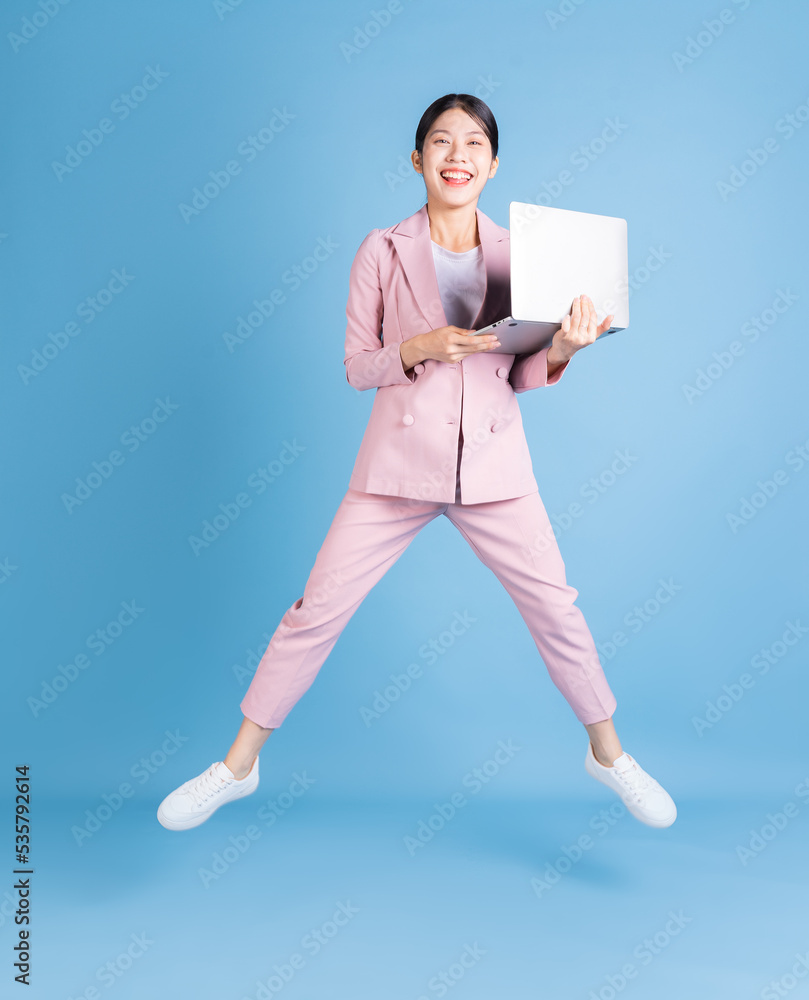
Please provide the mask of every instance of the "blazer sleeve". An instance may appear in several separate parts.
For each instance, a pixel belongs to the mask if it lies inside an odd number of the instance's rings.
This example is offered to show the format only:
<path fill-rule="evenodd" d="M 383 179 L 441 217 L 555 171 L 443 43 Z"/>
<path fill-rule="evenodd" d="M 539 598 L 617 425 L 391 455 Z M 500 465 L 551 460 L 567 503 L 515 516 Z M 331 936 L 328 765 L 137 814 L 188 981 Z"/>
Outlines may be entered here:
<path fill-rule="evenodd" d="M 359 390 L 399 384 L 411 385 L 415 376 L 404 371 L 398 341 L 382 347 L 383 294 L 380 282 L 378 255 L 380 229 L 374 229 L 365 237 L 357 251 L 349 274 L 349 292 L 346 310 L 347 321 L 344 363 L 348 383 Z"/>
<path fill-rule="evenodd" d="M 519 355 L 515 358 L 509 373 L 509 381 L 515 393 L 523 392 L 531 389 L 554 385 L 559 381 L 569 365 L 570 359 L 566 362 L 548 379 L 547 372 L 547 356 L 550 345 L 535 353 Z"/>

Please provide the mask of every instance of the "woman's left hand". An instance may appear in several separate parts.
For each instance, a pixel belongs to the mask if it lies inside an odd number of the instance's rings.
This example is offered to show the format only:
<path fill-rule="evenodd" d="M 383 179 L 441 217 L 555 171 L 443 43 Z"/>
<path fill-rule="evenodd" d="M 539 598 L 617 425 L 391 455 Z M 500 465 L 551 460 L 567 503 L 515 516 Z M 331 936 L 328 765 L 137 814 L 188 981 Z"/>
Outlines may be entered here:
<path fill-rule="evenodd" d="M 574 299 L 570 314 L 564 317 L 561 328 L 555 332 L 548 352 L 547 359 L 549 365 L 561 365 L 570 359 L 578 350 L 591 344 L 610 328 L 614 314 L 607 315 L 601 324 L 596 324 L 596 310 L 589 296 L 582 295 Z"/>

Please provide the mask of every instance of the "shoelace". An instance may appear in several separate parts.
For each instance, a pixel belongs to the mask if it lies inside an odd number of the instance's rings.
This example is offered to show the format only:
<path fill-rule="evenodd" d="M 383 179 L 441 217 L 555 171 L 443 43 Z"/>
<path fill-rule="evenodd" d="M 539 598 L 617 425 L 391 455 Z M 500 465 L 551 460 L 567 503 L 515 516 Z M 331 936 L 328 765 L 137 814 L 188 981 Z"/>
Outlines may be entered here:
<path fill-rule="evenodd" d="M 614 773 L 638 803 L 642 801 L 644 793 L 653 787 L 650 777 L 633 761 L 631 767 L 624 771 L 615 771 Z"/>
<path fill-rule="evenodd" d="M 204 804 L 211 796 L 225 787 L 230 783 L 228 779 L 221 779 L 214 774 L 214 765 L 199 777 L 188 789 L 188 793 L 193 799 L 196 805 L 200 806 Z"/>

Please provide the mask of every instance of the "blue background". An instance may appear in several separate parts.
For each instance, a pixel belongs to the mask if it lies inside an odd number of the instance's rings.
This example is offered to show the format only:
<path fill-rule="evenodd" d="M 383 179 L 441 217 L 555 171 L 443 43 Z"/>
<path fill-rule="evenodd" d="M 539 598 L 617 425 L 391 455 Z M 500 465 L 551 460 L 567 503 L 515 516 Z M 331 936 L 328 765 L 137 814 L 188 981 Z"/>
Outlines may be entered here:
<path fill-rule="evenodd" d="M 33 997 L 190 997 L 259 998 L 275 967 L 303 954 L 284 997 L 437 997 L 443 969 L 457 998 L 765 997 L 772 980 L 795 997 L 809 995 L 796 955 L 806 953 L 806 639 L 780 641 L 808 625 L 804 526 L 809 472 L 788 457 L 809 438 L 805 404 L 806 182 L 809 86 L 803 69 L 808 12 L 800 2 L 769 4 L 708 4 L 396 2 L 384 27 L 365 3 L 71 2 L 13 0 L 2 10 L 4 143 L 0 262 L 3 285 L 3 465 L 7 487 L 1 598 L 9 638 L 2 724 L 6 806 L 11 809 L 13 766 L 30 764 L 33 789 Z M 163 830 L 154 809 L 172 788 L 224 756 L 238 727 L 248 678 L 283 612 L 299 595 L 347 483 L 374 396 L 348 387 L 342 363 L 348 271 L 363 236 L 416 212 L 426 191 L 408 161 L 419 116 L 437 96 L 471 91 L 490 103 L 501 131 L 500 166 L 478 206 L 503 226 L 511 199 L 626 217 L 630 242 L 631 328 L 577 355 L 559 386 L 519 397 L 542 500 L 561 526 L 558 543 L 618 701 L 615 723 L 623 744 L 676 798 L 680 817 L 663 832 L 642 826 L 582 770 L 587 736 L 552 683 L 509 596 L 443 517 L 429 525 L 358 609 L 308 694 L 263 750 L 261 789 L 185 835 Z M 0 917 L 4 980 L 11 981 L 13 855 L 6 825 Z M 369 727 L 359 710 L 412 661 L 425 673 Z M 403 841 L 462 789 L 467 803 L 412 857 Z M 252 504 L 197 555 L 188 540 L 243 491 Z M 277 288 L 286 299 L 233 350 L 223 336 Z M 70 513 L 62 498 L 117 448 L 124 460 Z M 462 779 L 492 757 L 502 739 L 520 749 L 476 795 Z M 459 614 L 475 620 L 430 666 L 418 652 Z M 181 207 L 234 159 L 240 171 L 195 214 L 184 218 Z M 251 474 L 277 460 L 287 441 L 302 450 L 261 495 L 248 485 Z M 302 944 L 312 928 L 326 927 L 342 901 L 358 910 L 316 953 Z M 131 601 L 140 611 L 99 654 L 86 643 Z M 322 240 L 337 246 L 296 288 L 283 280 Z M 581 490 L 608 471 L 618 450 L 635 458 L 591 504 Z M 251 160 L 239 148 L 281 112 L 288 120 Z M 57 168 L 88 131 L 97 140 L 69 171 Z M 75 830 L 110 800 L 109 817 L 79 843 Z M 207 885 L 201 872 L 226 850 L 234 861 Z M 584 833 L 592 843 L 573 864 L 556 864 Z M 287 793 L 296 772 L 313 783 L 299 798 Z M 174 408 L 161 424 L 147 419 L 164 399 Z M 151 942 L 133 959 L 125 951 L 140 933 Z M 622 125 L 612 142 L 599 138 L 610 120 Z M 566 525 L 561 516 L 577 501 L 583 513 Z M 655 604 L 663 580 L 674 596 Z M 545 891 L 531 881 L 559 875 Z"/>

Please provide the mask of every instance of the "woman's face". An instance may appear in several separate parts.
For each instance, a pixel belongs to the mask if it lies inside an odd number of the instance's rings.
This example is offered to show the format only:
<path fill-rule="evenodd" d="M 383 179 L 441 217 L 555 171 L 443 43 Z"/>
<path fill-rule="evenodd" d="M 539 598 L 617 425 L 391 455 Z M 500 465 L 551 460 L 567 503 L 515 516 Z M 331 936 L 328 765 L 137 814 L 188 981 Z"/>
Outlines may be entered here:
<path fill-rule="evenodd" d="M 499 161 L 496 157 L 493 162 L 491 143 L 478 123 L 461 108 L 451 108 L 441 114 L 434 122 L 425 138 L 422 158 L 414 149 L 411 159 L 416 170 L 423 174 L 429 201 L 437 201 L 453 207 L 476 203 L 488 179 L 494 176 Z"/>

